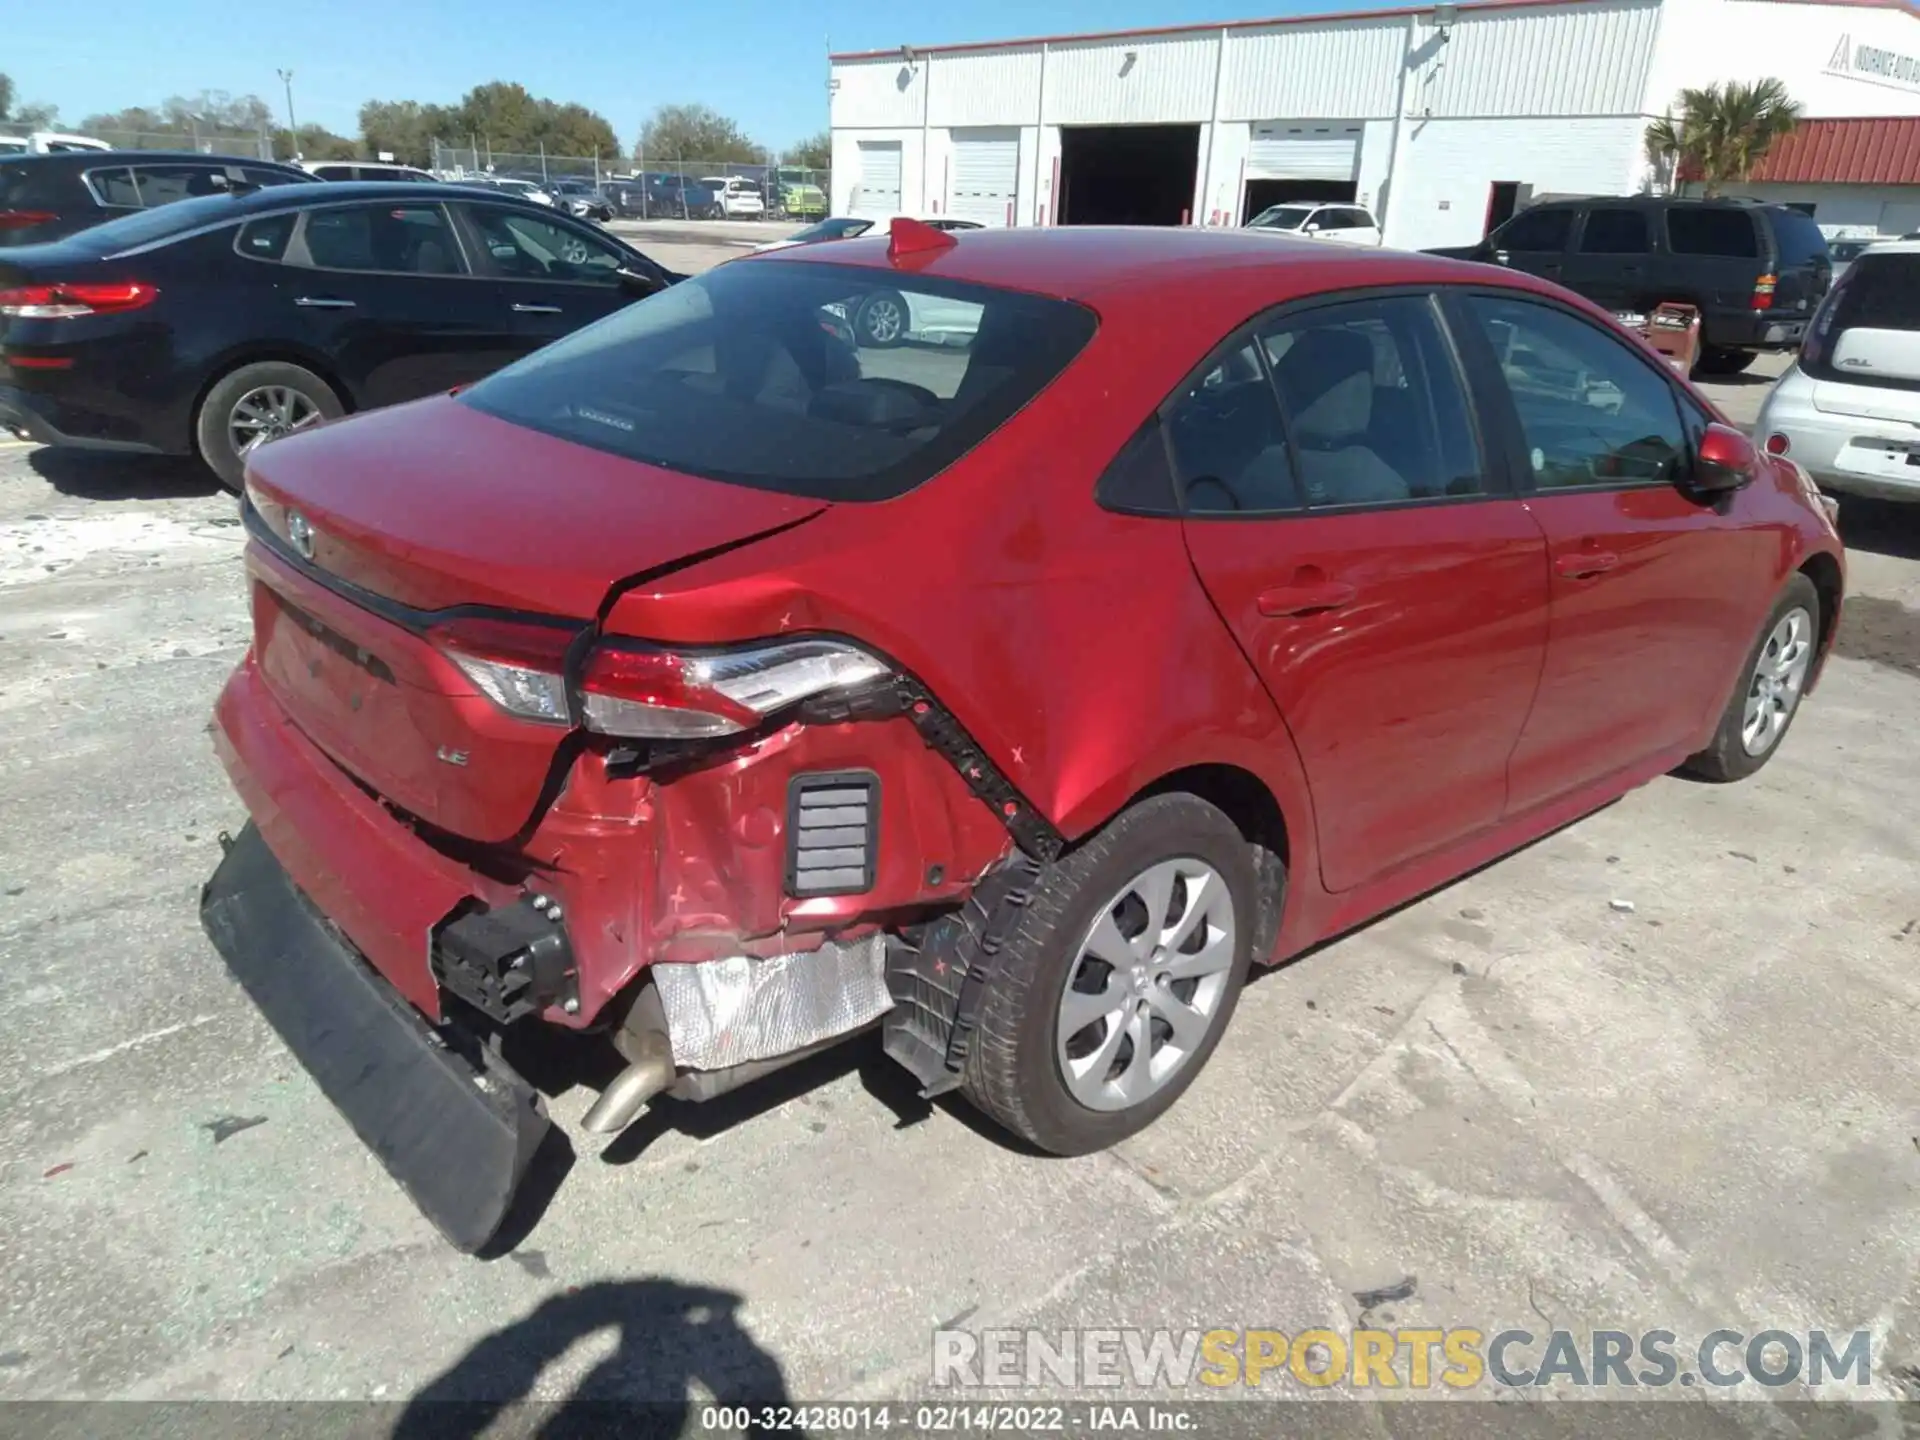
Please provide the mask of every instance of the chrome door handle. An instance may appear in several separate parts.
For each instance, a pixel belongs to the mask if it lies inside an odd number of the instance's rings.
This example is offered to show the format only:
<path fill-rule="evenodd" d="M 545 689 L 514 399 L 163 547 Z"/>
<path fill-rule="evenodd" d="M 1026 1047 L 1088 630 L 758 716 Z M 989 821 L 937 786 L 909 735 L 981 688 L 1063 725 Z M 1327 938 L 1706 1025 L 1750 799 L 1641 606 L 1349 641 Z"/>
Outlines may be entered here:
<path fill-rule="evenodd" d="M 538 314 L 562 314 L 562 307 L 555 305 L 535 305 L 514 303 L 510 308 L 515 313 Z"/>
<path fill-rule="evenodd" d="M 298 307 L 336 309 L 355 308 L 357 303 L 350 300 L 327 297 L 316 297 L 300 296 L 293 301 Z"/>

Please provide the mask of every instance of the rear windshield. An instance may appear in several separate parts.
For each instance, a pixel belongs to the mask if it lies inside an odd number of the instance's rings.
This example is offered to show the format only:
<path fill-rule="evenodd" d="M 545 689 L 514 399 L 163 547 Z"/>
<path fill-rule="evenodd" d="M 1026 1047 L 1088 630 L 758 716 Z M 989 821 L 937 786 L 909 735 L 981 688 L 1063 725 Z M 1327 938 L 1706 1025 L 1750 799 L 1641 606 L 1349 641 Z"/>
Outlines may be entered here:
<path fill-rule="evenodd" d="M 756 258 L 719 266 L 558 341 L 463 392 L 462 401 L 506 421 L 649 464 L 776 492 L 834 501 L 875 501 L 897 497 L 945 468 L 1021 409 L 1081 351 L 1097 327 L 1092 313 L 1066 301 L 862 267 L 817 265 Z"/>
<path fill-rule="evenodd" d="M 234 196 L 222 194 L 179 201 L 124 216 L 90 228 L 62 242 L 69 247 L 82 247 L 96 255 L 110 255 L 225 219 L 237 219 Z"/>
<path fill-rule="evenodd" d="M 1854 260 L 1838 279 L 1811 324 L 1798 358 L 1801 370 L 1818 377 L 1868 384 L 1870 377 L 1838 370 L 1834 363 L 1836 347 L 1847 332 L 1854 329 L 1920 332 L 1920 253 L 1875 253 L 1870 251 Z M 1920 388 L 1920 382 L 1871 376 L 1871 383 L 1895 384 L 1905 388 Z"/>
<path fill-rule="evenodd" d="M 48 165 L 28 159 L 15 161 L 0 160 L 0 209 L 51 209 L 73 202 L 79 189 L 76 172 L 69 165 Z"/>
<path fill-rule="evenodd" d="M 1769 211 L 1778 250 L 1777 264 L 1782 268 L 1793 268 L 1810 264 L 1816 267 L 1830 263 L 1828 245 L 1823 233 L 1812 218 L 1800 212 L 1783 208 Z"/>

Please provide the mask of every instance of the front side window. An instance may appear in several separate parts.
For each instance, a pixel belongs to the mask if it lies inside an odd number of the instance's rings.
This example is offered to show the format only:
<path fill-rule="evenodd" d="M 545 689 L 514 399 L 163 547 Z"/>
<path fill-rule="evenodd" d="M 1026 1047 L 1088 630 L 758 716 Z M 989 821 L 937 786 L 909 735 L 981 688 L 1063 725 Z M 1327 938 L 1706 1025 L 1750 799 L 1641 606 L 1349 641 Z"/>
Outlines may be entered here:
<path fill-rule="evenodd" d="M 1400 296 L 1313 309 L 1262 330 L 1261 338 L 1297 457 L 1301 483 L 1309 506 L 1384 504 L 1478 494 L 1484 490 L 1483 468 L 1465 393 L 1451 349 L 1427 297 Z"/>
<path fill-rule="evenodd" d="M 1496 234 L 1496 243 L 1499 248 L 1529 252 L 1563 252 L 1571 235 L 1574 213 L 1571 209 L 1541 209 L 1527 212 L 1511 221 Z"/>
<path fill-rule="evenodd" d="M 619 272 L 626 264 L 626 256 L 595 238 L 562 223 L 527 214 L 482 205 L 468 208 L 481 239 L 481 269 L 497 277 L 609 285 L 617 284 Z"/>
<path fill-rule="evenodd" d="M 1668 209 L 1666 220 L 1669 246 L 1674 254 L 1734 258 L 1757 258 L 1760 252 L 1753 217 L 1745 209 L 1700 205 L 1680 205 Z"/>
<path fill-rule="evenodd" d="M 1593 209 L 1588 214 L 1579 246 L 1581 253 L 1615 255 L 1640 255 L 1650 252 L 1649 230 L 1645 214 L 1635 208 Z"/>
<path fill-rule="evenodd" d="M 325 208 L 308 212 L 302 238 L 309 263 L 323 269 L 445 275 L 462 273 L 460 251 L 441 206 L 371 204 Z"/>
<path fill-rule="evenodd" d="M 1523 300 L 1474 294 L 1466 303 L 1491 345 L 1513 401 L 1535 486 L 1541 491 L 1674 482 L 1686 463 L 1686 442 L 1672 389 L 1652 365 L 1602 330 L 1554 307 Z"/>
<path fill-rule="evenodd" d="M 1189 514 L 1256 514 L 1298 509 L 1300 502 L 1283 424 L 1272 386 L 1255 343 L 1249 339 L 1215 358 L 1172 400 L 1165 413 L 1166 440 Z"/>
<path fill-rule="evenodd" d="M 509 422 L 651 465 L 777 492 L 834 501 L 879 501 L 902 494 L 953 463 L 1013 416 L 1081 352 L 1097 326 L 1092 312 L 1066 301 L 900 272 L 769 259 L 721 266 L 672 286 L 534 353 L 460 394 L 460 401 Z M 856 318 L 877 299 L 906 306 L 910 332 L 906 343 L 866 349 L 855 342 Z M 632 484 L 650 484 L 645 469 L 634 469 Z"/>

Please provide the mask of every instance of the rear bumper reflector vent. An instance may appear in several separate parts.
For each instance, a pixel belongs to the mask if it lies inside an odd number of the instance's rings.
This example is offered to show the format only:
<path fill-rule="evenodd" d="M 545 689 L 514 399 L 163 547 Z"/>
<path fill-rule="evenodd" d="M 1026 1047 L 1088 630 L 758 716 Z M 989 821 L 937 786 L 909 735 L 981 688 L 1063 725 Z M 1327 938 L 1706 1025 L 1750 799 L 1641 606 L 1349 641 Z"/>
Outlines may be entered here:
<path fill-rule="evenodd" d="M 854 894 L 869 890 L 874 883 L 879 821 L 879 778 L 870 771 L 799 774 L 790 784 L 788 802 L 788 831 L 787 890 L 794 897 Z"/>

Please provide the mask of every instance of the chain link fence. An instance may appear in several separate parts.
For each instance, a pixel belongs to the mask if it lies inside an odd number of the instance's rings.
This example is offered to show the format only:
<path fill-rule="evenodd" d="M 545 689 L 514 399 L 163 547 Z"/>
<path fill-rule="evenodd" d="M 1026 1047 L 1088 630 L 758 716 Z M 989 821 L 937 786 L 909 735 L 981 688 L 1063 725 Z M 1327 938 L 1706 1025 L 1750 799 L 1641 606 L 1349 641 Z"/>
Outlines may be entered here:
<path fill-rule="evenodd" d="M 819 219 L 829 213 L 830 171 L 788 164 L 776 153 L 760 163 L 645 154 L 580 156 L 498 152 L 482 144 L 458 145 L 435 141 L 429 168 L 443 179 L 510 178 L 544 186 L 563 181 L 585 181 L 605 193 L 619 215 L 630 218 L 712 219 L 730 218 Z"/>
<path fill-rule="evenodd" d="M 234 130 L 218 127 L 190 127 L 185 129 L 164 131 L 94 130 L 87 132 L 90 138 L 98 139 L 118 150 L 147 150 L 190 151 L 207 154 L 271 160 L 275 158 L 271 129 L 249 130 Z"/>

